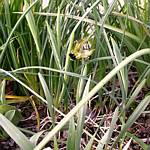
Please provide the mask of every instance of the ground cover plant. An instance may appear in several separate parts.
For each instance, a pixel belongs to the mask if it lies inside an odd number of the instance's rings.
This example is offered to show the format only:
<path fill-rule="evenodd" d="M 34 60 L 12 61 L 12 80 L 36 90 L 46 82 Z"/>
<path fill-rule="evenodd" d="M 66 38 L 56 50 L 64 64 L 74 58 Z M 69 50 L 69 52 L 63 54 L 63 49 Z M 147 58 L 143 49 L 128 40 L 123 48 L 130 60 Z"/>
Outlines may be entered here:
<path fill-rule="evenodd" d="M 125 0 L 114 0 L 110 1 L 102 0 L 84 0 L 86 1 L 72 0 L 43 1 L 37 0 L 22 0 L 18 1 L 12 0 L 1 0 L 0 5 L 0 107 L 0 144 L 3 149 L 25 149 L 23 150 L 58 149 L 77 150 L 82 149 L 86 150 L 119 149 L 142 149 L 146 150 L 150 149 L 149 142 L 150 120 L 149 116 L 150 100 L 149 92 L 150 88 L 150 32 L 149 19 L 150 4 L 148 0 Z"/>

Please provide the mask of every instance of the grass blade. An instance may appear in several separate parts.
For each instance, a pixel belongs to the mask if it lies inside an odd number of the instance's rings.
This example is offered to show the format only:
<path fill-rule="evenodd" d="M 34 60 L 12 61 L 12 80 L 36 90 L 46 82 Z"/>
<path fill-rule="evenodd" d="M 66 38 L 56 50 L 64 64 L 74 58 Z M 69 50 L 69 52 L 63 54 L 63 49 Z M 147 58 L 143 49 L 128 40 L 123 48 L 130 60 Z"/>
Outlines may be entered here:
<path fill-rule="evenodd" d="M 40 137 L 45 131 L 41 131 L 35 134 L 31 137 L 30 138 L 31 143 L 32 143 L 35 147 Z"/>
<path fill-rule="evenodd" d="M 79 150 L 80 148 L 80 143 L 83 131 L 84 122 L 86 113 L 87 104 L 85 104 L 79 111 L 77 123 L 76 140 L 75 138 L 76 142 L 75 143 L 75 150 Z M 89 77 L 89 79 L 85 87 L 82 98 L 86 97 L 86 95 L 87 95 L 89 91 L 90 81 L 91 77 Z"/>
<path fill-rule="evenodd" d="M 60 9 L 58 6 L 57 19 L 57 43 L 58 47 L 57 45 L 58 50 L 58 54 L 60 54 L 61 42 L 61 29 L 60 16 Z"/>
<path fill-rule="evenodd" d="M 86 82 L 86 80 L 85 80 L 81 78 L 80 78 L 78 82 L 77 90 L 76 95 L 76 102 L 77 104 L 80 100 L 85 86 Z M 86 66 L 82 68 L 82 75 L 85 76 L 86 76 L 87 72 L 87 64 Z"/>
<path fill-rule="evenodd" d="M 146 148 L 148 148 L 148 145 L 146 144 L 140 139 L 134 135 L 128 132 L 127 131 L 127 135 L 126 133 L 127 137 L 131 138 L 141 146 L 144 150 L 150 150 Z"/>
<path fill-rule="evenodd" d="M 55 37 L 53 32 L 51 28 L 50 27 L 50 26 L 46 20 L 46 23 L 47 29 L 49 36 L 49 38 L 51 43 L 54 56 L 56 63 L 58 69 L 61 69 L 60 56 L 60 55 L 57 50 L 57 46 Z"/>
<path fill-rule="evenodd" d="M 130 97 L 125 107 L 127 110 L 131 104 L 135 99 L 136 97 L 140 92 L 144 86 L 146 82 L 146 79 L 144 79 L 144 80 L 140 82 L 140 83 L 136 88 Z"/>
<path fill-rule="evenodd" d="M 108 144 L 109 140 L 110 140 L 115 126 L 118 119 L 119 108 L 117 107 L 115 110 L 111 123 L 109 128 L 105 134 L 100 141 L 96 149 L 97 150 L 103 150 L 104 146 L 104 145 Z"/>
<path fill-rule="evenodd" d="M 55 124 L 54 116 L 53 101 L 53 97 L 51 95 L 45 80 L 41 73 L 38 73 L 39 78 L 43 88 L 44 92 L 47 102 L 48 106 L 47 106 L 49 110 L 50 114 L 52 118 L 52 124 L 54 128 Z M 54 137 L 54 149 L 57 150 L 58 149 L 57 140 L 55 136 Z"/>
<path fill-rule="evenodd" d="M 118 142 L 127 130 L 127 129 L 131 127 L 132 125 L 137 119 L 145 109 L 148 105 L 150 102 L 150 96 L 148 96 L 144 98 L 134 111 L 131 115 L 122 129 L 115 142 L 114 141 L 114 145 Z"/>
<path fill-rule="evenodd" d="M 131 143 L 132 139 L 131 138 L 123 148 L 122 150 L 128 150 L 129 147 Z"/>
<path fill-rule="evenodd" d="M 11 42 L 10 41 L 9 48 L 10 49 L 7 54 L 9 60 L 10 59 L 11 59 L 13 63 L 13 66 L 16 68 L 18 68 L 18 62 L 16 52 L 16 50 L 13 43 Z M 9 35 L 11 31 L 11 15 L 9 14 L 11 14 L 9 9 L 10 5 L 9 7 L 9 2 L 6 0 L 4 0 L 5 11 L 6 25 L 7 26 L 8 26 L 7 30 L 8 34 Z"/>
<path fill-rule="evenodd" d="M 48 108 L 51 116 L 53 119 L 54 115 L 54 111 L 52 105 L 53 107 L 53 97 L 52 97 L 48 88 L 45 80 L 41 73 L 38 73 L 39 78 L 44 91 L 45 96 L 48 104 Z"/>
<path fill-rule="evenodd" d="M 23 133 L 16 127 L 5 117 L 1 114 L 0 115 L 0 124 L 10 137 L 19 145 L 21 149 L 26 150 L 33 150 L 34 146 L 33 145 Z"/>
<path fill-rule="evenodd" d="M 41 47 L 40 38 L 39 40 L 40 35 L 39 37 L 39 32 L 36 24 L 31 10 L 25 15 L 27 16 L 25 16 L 29 26 L 31 32 L 36 46 L 38 59 L 39 59 L 39 63 L 41 66 L 41 61 L 40 56 L 42 47 L 41 49 Z M 24 6 L 23 10 L 24 8 L 24 12 L 25 11 L 28 9 L 29 5 L 27 1 L 28 0 L 24 0 L 24 4 L 25 2 Z"/>
<path fill-rule="evenodd" d="M 75 134 L 76 136 L 75 125 L 74 119 L 73 116 L 70 120 L 69 125 L 68 137 L 67 142 L 67 150 L 75 150 Z"/>
<path fill-rule="evenodd" d="M 115 59 L 117 66 L 120 62 L 121 64 L 122 59 L 123 61 L 121 54 L 121 53 L 117 44 L 113 38 L 111 38 L 113 49 L 113 51 Z M 125 72 L 125 68 L 123 68 L 120 70 L 120 74 L 122 82 L 124 89 L 124 90 L 127 96 L 128 90 L 127 92 L 128 88 L 128 76 L 126 70 Z"/>
<path fill-rule="evenodd" d="M 99 129 L 98 127 L 94 134 L 89 141 L 84 149 L 85 150 L 91 150 L 92 148 L 93 143 L 96 135 Z"/>
<path fill-rule="evenodd" d="M 0 104 L 5 104 L 6 103 L 5 96 L 5 92 L 6 80 L 3 80 L 0 85 Z"/>

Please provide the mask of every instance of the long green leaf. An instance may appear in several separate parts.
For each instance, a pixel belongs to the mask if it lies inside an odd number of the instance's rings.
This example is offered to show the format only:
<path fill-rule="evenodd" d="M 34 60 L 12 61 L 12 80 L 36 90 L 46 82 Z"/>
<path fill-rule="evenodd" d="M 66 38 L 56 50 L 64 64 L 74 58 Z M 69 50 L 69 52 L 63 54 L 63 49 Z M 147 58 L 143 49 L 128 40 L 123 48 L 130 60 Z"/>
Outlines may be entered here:
<path fill-rule="evenodd" d="M 148 145 L 143 142 L 143 140 L 128 132 L 127 131 L 127 135 L 126 133 L 127 137 L 132 138 L 137 144 L 138 142 L 138 146 L 139 145 L 145 150 L 150 150 L 146 148 L 148 148 Z"/>
<path fill-rule="evenodd" d="M 146 82 L 146 79 L 142 80 L 144 81 L 141 81 L 132 94 L 129 99 L 125 107 L 126 107 L 127 110 L 128 108 L 135 99 L 136 97 L 140 92 L 144 86 Z"/>
<path fill-rule="evenodd" d="M 115 57 L 116 63 L 118 66 L 119 62 L 120 64 L 123 59 L 121 53 L 117 44 L 113 38 L 111 38 L 113 48 L 113 52 Z M 123 85 L 126 95 L 127 95 L 127 94 L 128 90 L 127 92 L 128 88 L 128 78 L 127 71 L 124 70 L 127 68 L 124 68 L 120 70 L 120 74 Z"/>
<path fill-rule="evenodd" d="M 59 52 L 58 54 L 57 46 L 58 48 L 57 44 L 54 34 L 51 28 L 50 27 L 50 26 L 46 20 L 46 22 L 47 30 L 49 35 L 50 43 L 52 46 L 51 45 L 53 52 L 56 63 L 58 69 L 61 69 L 60 56 Z"/>
<path fill-rule="evenodd" d="M 5 92 L 6 80 L 3 80 L 0 85 L 0 104 L 5 104 L 6 103 L 5 96 Z"/>
<path fill-rule="evenodd" d="M 6 59 L 11 59 L 13 63 L 13 66 L 16 68 L 18 68 L 18 62 L 16 52 L 16 50 L 13 43 L 11 42 L 10 41 L 9 48 L 11 50 L 9 50 L 7 54 L 6 54 L 8 58 Z M 7 30 L 8 34 L 9 35 L 11 31 L 11 17 L 9 7 L 10 7 L 9 4 L 8 0 L 4 0 L 5 11 L 6 25 L 7 26 L 8 26 Z M 11 54 L 11 58 L 10 56 Z"/>
<path fill-rule="evenodd" d="M 31 10 L 26 14 L 25 18 L 26 17 L 28 24 L 34 40 L 36 47 L 37 51 L 37 55 L 40 62 L 39 63 L 41 66 L 41 58 L 40 57 L 42 48 L 41 47 L 40 38 L 38 37 L 40 37 L 38 29 L 34 19 L 34 17 Z M 27 0 L 24 0 L 24 4 L 25 2 L 24 7 L 24 11 L 25 11 L 29 8 L 29 4 L 28 4 Z"/>
<path fill-rule="evenodd" d="M 0 115 L 0 124 L 1 126 L 14 141 L 19 145 L 21 149 L 26 150 L 33 150 L 34 146 L 22 132 L 15 126 L 5 117 L 1 114 Z"/>
<path fill-rule="evenodd" d="M 75 139 L 76 141 L 75 136 L 76 136 L 75 125 L 74 118 L 71 118 L 69 124 L 68 138 L 67 141 L 67 150 L 75 150 Z"/>
<path fill-rule="evenodd" d="M 75 141 L 76 139 L 75 146 L 75 150 L 81 149 L 80 148 L 80 143 L 83 131 L 84 122 L 86 114 L 86 112 L 87 104 L 86 104 L 82 107 L 81 107 L 80 111 L 79 109 L 77 124 L 76 138 Z M 89 77 L 89 79 L 85 87 L 82 98 L 85 98 L 89 91 L 89 89 L 91 77 Z"/>
<path fill-rule="evenodd" d="M 44 92 L 47 102 L 48 105 L 47 106 L 49 110 L 50 114 L 52 118 L 52 122 L 53 128 L 55 126 L 54 117 L 53 101 L 53 97 L 51 95 L 45 80 L 41 73 L 38 73 L 39 78 L 43 88 Z M 55 136 L 54 137 L 54 149 L 57 150 L 58 149 L 57 140 Z"/>
<path fill-rule="evenodd" d="M 58 47 L 57 45 L 58 51 L 59 56 L 60 55 L 61 41 L 61 29 L 60 16 L 60 9 L 58 6 L 57 19 L 57 41 Z"/>
<path fill-rule="evenodd" d="M 129 128 L 130 128 L 137 119 L 145 109 L 148 105 L 150 102 L 150 96 L 148 96 L 144 98 L 134 111 L 129 118 L 126 123 L 123 127 L 120 133 L 114 143 L 114 145 L 120 140 L 127 130 Z"/>
<path fill-rule="evenodd" d="M 77 104 L 80 100 L 85 86 L 86 80 L 85 80 L 81 78 L 80 78 L 78 82 L 77 90 L 76 95 L 76 102 Z M 83 76 L 86 76 L 87 72 L 87 65 L 83 66 L 83 67 L 81 71 L 83 72 L 81 72 Z"/>
<path fill-rule="evenodd" d="M 53 99 L 52 95 L 51 95 L 46 83 L 46 82 L 44 78 L 41 73 L 38 73 L 39 78 L 44 91 L 45 96 L 48 104 L 48 108 L 51 116 L 53 119 L 54 115 L 53 104 Z"/>

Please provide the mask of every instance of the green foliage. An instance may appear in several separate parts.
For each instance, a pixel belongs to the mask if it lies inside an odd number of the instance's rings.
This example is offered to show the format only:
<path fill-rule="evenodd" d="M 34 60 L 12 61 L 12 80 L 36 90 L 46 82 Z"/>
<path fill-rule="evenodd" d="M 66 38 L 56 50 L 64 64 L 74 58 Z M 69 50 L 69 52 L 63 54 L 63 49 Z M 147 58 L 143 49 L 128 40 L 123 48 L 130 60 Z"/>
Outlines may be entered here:
<path fill-rule="evenodd" d="M 1 104 L 0 107 L 0 114 L 2 114 L 15 125 L 17 125 L 20 121 L 22 118 L 21 112 L 19 112 L 16 108 L 16 107 L 9 105 L 5 104 Z M 0 138 L 2 139 L 4 139 L 8 138 L 8 134 L 6 134 L 6 133 L 1 127 L 0 130 Z"/>
<path fill-rule="evenodd" d="M 4 116 L 1 114 L 0 115 L 0 124 L 10 137 L 19 145 L 21 149 L 25 150 L 26 149 L 32 150 L 34 146 L 33 145 L 23 133 L 15 126 Z"/>
<path fill-rule="evenodd" d="M 6 100 L 5 97 L 5 89 L 6 81 L 4 80 L 1 82 L 0 89 L 1 100 L 0 103 L 1 101 L 0 106 L 0 114 L 2 114 L 3 115 L 15 125 L 17 125 L 20 121 L 22 118 L 21 112 L 19 112 L 15 106 L 8 105 Z M 8 134 L 1 128 L 0 129 L 0 139 L 4 139 L 8 138 Z"/>

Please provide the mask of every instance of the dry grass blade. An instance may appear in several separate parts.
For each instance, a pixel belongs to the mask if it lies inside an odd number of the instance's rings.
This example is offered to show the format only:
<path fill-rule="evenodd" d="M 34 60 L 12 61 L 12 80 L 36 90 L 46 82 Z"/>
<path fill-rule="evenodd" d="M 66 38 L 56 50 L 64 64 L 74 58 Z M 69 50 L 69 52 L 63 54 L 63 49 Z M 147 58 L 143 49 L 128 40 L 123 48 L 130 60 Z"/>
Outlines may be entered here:
<path fill-rule="evenodd" d="M 131 143 L 132 139 L 131 138 L 123 148 L 122 150 L 128 150 L 129 147 Z"/>
<path fill-rule="evenodd" d="M 118 119 L 119 108 L 117 107 L 115 110 L 111 123 L 109 128 L 105 134 L 100 141 L 96 149 L 97 150 L 103 150 L 105 145 L 107 145 L 109 141 L 110 140 L 115 127 L 116 123 Z"/>

